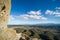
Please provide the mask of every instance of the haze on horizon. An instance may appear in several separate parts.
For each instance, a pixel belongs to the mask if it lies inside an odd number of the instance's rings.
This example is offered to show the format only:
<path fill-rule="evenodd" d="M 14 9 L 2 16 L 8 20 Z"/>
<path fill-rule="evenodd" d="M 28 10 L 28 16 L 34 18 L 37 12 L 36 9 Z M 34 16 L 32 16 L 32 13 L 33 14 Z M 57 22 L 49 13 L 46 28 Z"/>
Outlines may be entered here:
<path fill-rule="evenodd" d="M 60 24 L 60 0 L 12 0 L 12 4 L 10 16 L 8 24 L 13 24 L 11 25 L 16 24 L 32 24 L 45 23 L 53 23 Z"/>

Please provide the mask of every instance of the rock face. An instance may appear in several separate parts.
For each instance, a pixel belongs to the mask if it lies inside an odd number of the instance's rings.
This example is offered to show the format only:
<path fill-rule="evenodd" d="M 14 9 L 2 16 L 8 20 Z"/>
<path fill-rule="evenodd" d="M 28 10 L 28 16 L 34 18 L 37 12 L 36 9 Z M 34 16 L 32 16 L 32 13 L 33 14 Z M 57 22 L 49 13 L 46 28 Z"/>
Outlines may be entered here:
<path fill-rule="evenodd" d="M 11 5 L 11 0 L 0 0 L 0 29 L 4 29 L 7 28 L 8 17 L 9 17 Z"/>
<path fill-rule="evenodd" d="M 8 18 L 10 14 L 11 4 L 11 0 L 0 0 L 0 40 L 15 40 L 16 34 L 15 30 L 7 28 L 7 26 Z"/>

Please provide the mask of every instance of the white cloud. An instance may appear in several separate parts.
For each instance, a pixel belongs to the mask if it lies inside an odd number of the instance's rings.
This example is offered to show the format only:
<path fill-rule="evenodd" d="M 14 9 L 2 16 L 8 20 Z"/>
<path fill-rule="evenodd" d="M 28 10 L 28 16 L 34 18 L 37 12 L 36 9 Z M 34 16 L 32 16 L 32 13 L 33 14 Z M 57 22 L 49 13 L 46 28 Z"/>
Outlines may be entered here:
<path fill-rule="evenodd" d="M 15 25 L 20 24 L 20 20 L 16 19 L 16 16 L 12 15 L 10 15 L 9 19 L 8 24 L 12 25 L 17 24 Z"/>
<path fill-rule="evenodd" d="M 29 14 L 24 14 L 19 16 L 25 19 L 34 19 L 43 20 L 47 20 L 47 18 L 43 16 L 42 15 L 41 11 L 40 10 L 36 11 L 31 11 L 27 13 Z"/>
<path fill-rule="evenodd" d="M 55 17 L 60 17 L 60 15 L 55 15 Z"/>
<path fill-rule="evenodd" d="M 40 10 L 37 11 L 33 11 L 33 12 L 31 11 L 30 12 L 27 12 L 27 14 L 21 14 L 21 15 L 15 16 L 15 15 L 10 15 L 9 21 L 8 24 L 10 24 L 10 25 L 15 25 L 15 24 L 18 25 L 18 24 L 25 24 L 25 21 L 30 20 L 30 19 L 34 19 L 34 20 L 47 20 L 47 18 L 43 16 Z M 21 18 L 23 21 L 21 21 Z M 25 20 L 26 19 L 26 20 Z"/>
<path fill-rule="evenodd" d="M 28 12 L 29 14 L 34 15 L 40 15 L 41 14 L 41 10 L 37 10 L 39 11 L 32 11 Z"/>
<path fill-rule="evenodd" d="M 26 21 L 26 22 L 23 20 L 21 21 L 20 17 L 19 19 L 20 16 L 10 15 L 8 25 L 16 25 L 23 24 L 27 24 L 28 23 L 29 24 L 35 24 L 30 22 L 30 23 L 27 22 L 27 20 Z M 35 18 L 33 19 L 39 19 L 39 20 L 43 19 L 41 20 L 46 20 L 47 18 L 39 16 L 35 16 L 29 15 L 30 16 L 26 15 L 27 16 L 29 16 L 27 17 L 23 16 L 25 17 L 22 18 L 27 19 L 31 19 Z M 30 17 L 31 18 L 27 18 L 29 17 Z M 38 23 L 38 22 L 37 21 L 37 23 Z M 40 19 L 40 18 L 41 18 L 41 19 Z"/>
<path fill-rule="evenodd" d="M 60 17 L 60 11 L 58 10 L 53 11 L 49 10 L 46 10 L 45 14 L 47 14 L 52 15 L 56 17 Z"/>
<path fill-rule="evenodd" d="M 37 19 L 42 20 L 46 20 L 48 19 L 42 16 L 35 15 L 31 15 L 27 16 L 27 15 L 22 16 L 24 15 L 19 16 L 25 19 Z"/>
<path fill-rule="evenodd" d="M 30 12 L 28 12 L 26 14 L 21 14 L 21 15 L 15 16 L 15 15 L 10 15 L 9 22 L 8 24 L 13 25 L 16 24 L 17 26 L 18 24 L 25 24 L 26 23 L 25 21 L 29 20 L 28 21 L 32 19 L 34 19 L 34 20 L 47 20 L 48 18 L 45 17 L 44 15 L 43 16 L 41 10 L 38 10 L 38 11 L 30 11 Z M 45 11 L 45 14 L 51 15 L 50 16 L 52 15 L 56 17 L 60 17 L 60 11 L 59 10 L 52 11 L 52 10 L 47 10 Z M 24 19 L 25 21 L 23 21 Z M 22 18 L 22 21 L 21 21 Z M 25 19 L 26 19 L 26 20 Z M 28 22 L 27 22 L 28 23 Z M 43 23 L 44 23 L 44 22 Z M 46 23 L 47 23 L 47 22 Z M 33 24 L 33 23 L 32 23 Z"/>
<path fill-rule="evenodd" d="M 47 20 L 47 18 L 45 17 L 40 18 L 42 19 L 45 20 L 43 19 Z"/>
<path fill-rule="evenodd" d="M 19 19 L 21 17 L 25 19 L 28 19 L 29 15 L 25 14 L 21 15 L 20 14 Z"/>
<path fill-rule="evenodd" d="M 10 21 L 10 19 L 13 20 L 15 19 L 13 15 L 11 15 L 9 19 Z"/>
<path fill-rule="evenodd" d="M 53 13 L 54 12 L 50 10 L 46 10 L 45 14 L 47 14 L 52 15 Z"/>
<path fill-rule="evenodd" d="M 60 15 L 60 12 L 53 12 L 54 15 Z"/>
<path fill-rule="evenodd" d="M 56 7 L 55 9 L 60 9 L 60 7 Z"/>
<path fill-rule="evenodd" d="M 47 18 L 42 15 L 41 11 L 36 11 L 30 12 L 32 11 L 28 12 L 26 13 L 28 14 L 22 14 L 17 16 L 13 15 L 10 15 L 9 21 L 8 24 L 13 25 L 24 24 L 26 22 L 24 21 L 21 21 L 22 18 L 22 20 L 26 20 L 26 21 L 32 19 L 37 20 L 47 20 Z"/>

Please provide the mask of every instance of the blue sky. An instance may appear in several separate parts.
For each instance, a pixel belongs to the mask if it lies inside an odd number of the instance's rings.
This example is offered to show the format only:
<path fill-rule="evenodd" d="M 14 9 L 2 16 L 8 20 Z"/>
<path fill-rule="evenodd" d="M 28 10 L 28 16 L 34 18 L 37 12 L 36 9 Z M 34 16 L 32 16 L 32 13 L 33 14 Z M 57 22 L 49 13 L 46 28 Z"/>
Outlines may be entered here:
<path fill-rule="evenodd" d="M 10 16 L 8 24 L 17 24 L 15 25 L 20 24 L 32 24 L 45 23 L 56 23 L 60 24 L 60 0 L 12 0 L 12 4 L 11 9 Z"/>

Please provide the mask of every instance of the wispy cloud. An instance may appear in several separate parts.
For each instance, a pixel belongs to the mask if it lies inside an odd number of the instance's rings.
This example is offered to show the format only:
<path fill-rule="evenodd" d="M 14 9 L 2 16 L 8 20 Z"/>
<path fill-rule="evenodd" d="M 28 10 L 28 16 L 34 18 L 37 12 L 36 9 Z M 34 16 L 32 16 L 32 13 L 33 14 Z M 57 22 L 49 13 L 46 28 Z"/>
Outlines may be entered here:
<path fill-rule="evenodd" d="M 46 10 L 45 14 L 47 14 L 52 15 L 53 13 L 54 12 L 50 10 Z"/>
<path fill-rule="evenodd" d="M 60 10 L 58 10 L 56 9 L 55 11 L 51 10 L 46 10 L 45 14 L 47 14 L 52 15 L 56 17 L 60 17 Z"/>
<path fill-rule="evenodd" d="M 28 14 L 33 15 L 40 15 L 41 14 L 41 10 L 37 10 L 39 11 L 32 11 L 28 12 Z"/>
<path fill-rule="evenodd" d="M 34 20 L 41 20 L 45 22 L 44 20 L 47 20 L 48 21 L 49 18 L 46 18 L 48 15 L 51 16 L 51 15 L 55 17 L 60 17 L 60 10 L 58 10 L 56 9 L 54 12 L 53 10 L 47 10 L 45 11 L 45 15 L 43 15 L 43 13 L 41 12 L 41 10 L 38 10 L 38 11 L 30 11 L 24 14 L 21 14 L 17 16 L 17 15 L 10 15 L 9 22 L 8 24 L 23 24 L 24 23 L 25 24 L 25 21 L 24 22 L 22 20 L 28 20 L 28 21 L 32 19 Z M 46 17 L 45 16 L 46 15 Z M 21 20 L 21 19 L 23 19 Z M 28 22 L 27 22 L 28 23 Z"/>
<path fill-rule="evenodd" d="M 41 10 L 37 10 L 39 11 L 31 11 L 26 13 L 28 14 L 23 14 L 19 16 L 23 18 L 26 19 L 34 19 L 43 20 L 47 20 L 47 18 L 42 15 Z"/>
<path fill-rule="evenodd" d="M 16 24 L 16 25 L 20 24 L 20 20 L 17 19 L 15 15 L 10 15 L 8 24 L 12 25 Z"/>
<path fill-rule="evenodd" d="M 55 9 L 60 9 L 60 7 L 56 7 Z"/>
<path fill-rule="evenodd" d="M 34 20 L 47 20 L 47 18 L 42 15 L 41 10 L 37 10 L 39 11 L 31 11 L 26 13 L 28 14 L 23 14 L 16 16 L 18 15 L 10 15 L 9 22 L 8 24 L 12 25 L 16 24 L 16 25 L 25 23 L 25 21 L 24 22 L 20 20 L 23 19 L 21 20 L 26 20 L 26 21 L 29 20 L 33 19 Z"/>

